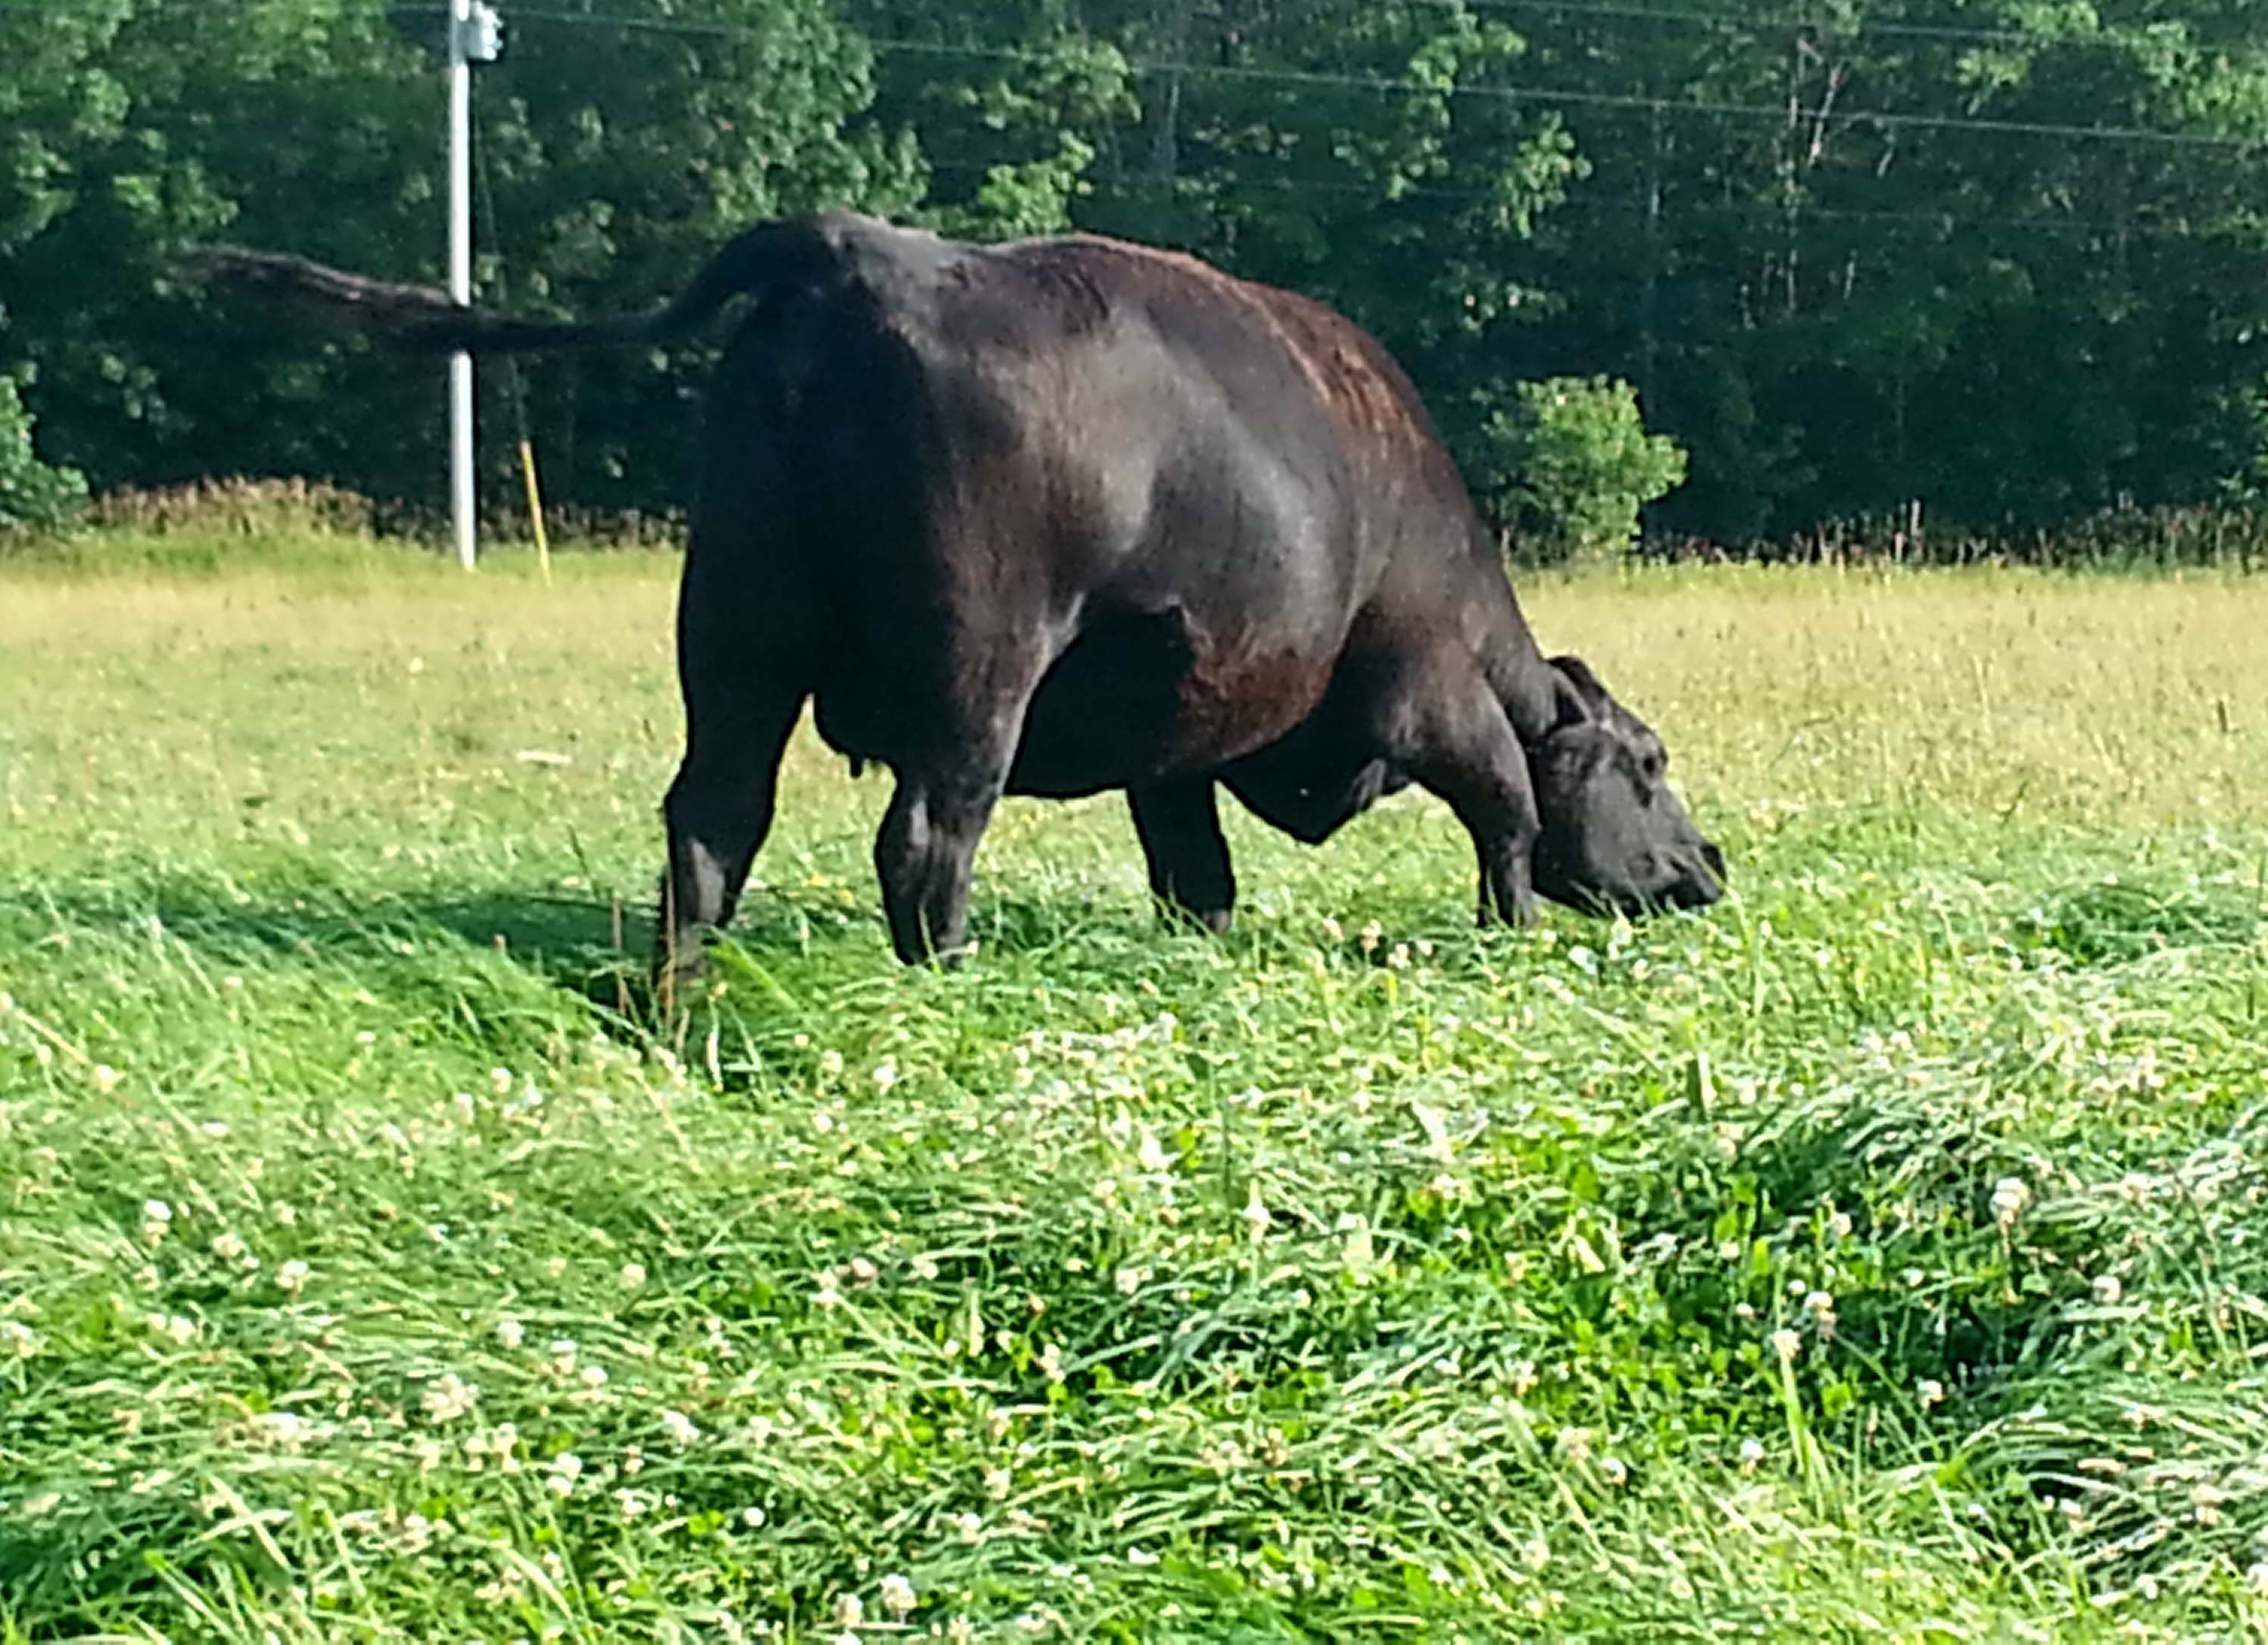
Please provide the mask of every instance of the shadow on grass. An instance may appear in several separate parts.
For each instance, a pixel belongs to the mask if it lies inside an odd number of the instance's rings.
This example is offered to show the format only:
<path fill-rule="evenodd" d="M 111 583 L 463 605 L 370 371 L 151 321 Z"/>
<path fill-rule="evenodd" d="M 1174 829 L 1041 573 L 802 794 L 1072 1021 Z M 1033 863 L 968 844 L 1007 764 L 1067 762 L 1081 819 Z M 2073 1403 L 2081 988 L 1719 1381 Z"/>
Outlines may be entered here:
<path fill-rule="evenodd" d="M 505 886 L 421 895 L 310 878 L 254 898 L 226 882 L 189 874 L 154 874 L 86 883 L 0 888 L 0 949 L 33 950 L 59 931 L 140 935 L 154 918 L 166 935 L 220 964 L 252 954 L 303 958 L 351 970 L 362 963 L 394 967 L 437 940 L 495 956 L 524 973 L 608 1010 L 647 1014 L 659 923 L 652 901 L 516 892 Z M 839 982 L 869 980 L 898 969 L 879 908 L 809 901 L 768 888 L 750 892 L 719 943 L 713 975 L 762 974 L 798 983 L 824 976 Z M 1176 930 L 1138 902 L 1104 904 L 1090 899 L 978 897 L 970 927 L 985 953 L 1045 966 L 1058 959 L 1078 970 L 1123 965 L 1130 949 L 1167 941 Z"/>

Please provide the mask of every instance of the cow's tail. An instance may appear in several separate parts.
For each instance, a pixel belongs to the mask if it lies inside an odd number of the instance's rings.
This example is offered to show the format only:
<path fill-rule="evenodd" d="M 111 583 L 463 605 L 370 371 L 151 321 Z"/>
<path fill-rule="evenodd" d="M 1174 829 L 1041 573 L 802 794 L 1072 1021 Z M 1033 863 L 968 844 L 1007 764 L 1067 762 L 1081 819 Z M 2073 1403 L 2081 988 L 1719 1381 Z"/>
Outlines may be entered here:
<path fill-rule="evenodd" d="M 791 288 L 828 283 L 842 270 L 838 240 L 820 220 L 798 218 L 763 224 L 741 234 L 718 251 L 683 289 L 666 304 L 644 312 L 584 321 L 556 320 L 512 315 L 455 303 L 441 290 L 356 275 L 292 254 L 225 247 L 202 248 L 184 259 L 188 272 L 210 287 L 276 305 L 319 321 L 343 327 L 407 351 L 510 352 L 666 342 L 693 335 L 738 297 L 762 301 Z"/>

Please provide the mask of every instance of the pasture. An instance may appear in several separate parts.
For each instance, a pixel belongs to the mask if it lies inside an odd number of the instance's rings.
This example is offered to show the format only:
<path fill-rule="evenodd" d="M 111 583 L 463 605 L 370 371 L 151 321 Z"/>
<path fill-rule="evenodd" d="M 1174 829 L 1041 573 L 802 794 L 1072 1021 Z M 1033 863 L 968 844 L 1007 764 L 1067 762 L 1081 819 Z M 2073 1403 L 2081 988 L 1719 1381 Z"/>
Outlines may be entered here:
<path fill-rule="evenodd" d="M 1522 598 L 1547 648 L 1580 650 L 1666 736 L 1693 809 L 1734 863 L 1724 907 L 1631 929 L 1552 912 L 1530 933 L 1475 933 L 1469 846 L 1443 806 L 1407 793 L 1315 851 L 1228 816 L 1245 900 L 1227 940 L 1170 933 L 1153 919 L 1122 802 L 1008 803 L 979 857 L 976 960 L 954 976 L 891 960 L 867 856 L 886 791 L 799 738 L 734 944 L 681 1027 L 617 1006 L 650 942 L 659 796 L 679 752 L 666 555 L 566 556 L 549 586 L 508 555 L 475 576 L 345 539 L 189 552 L 121 539 L 0 574 L 0 1640 L 513 1640 L 2238 1639 L 2268 1619 L 2268 583 L 1738 569 L 1525 579 Z"/>

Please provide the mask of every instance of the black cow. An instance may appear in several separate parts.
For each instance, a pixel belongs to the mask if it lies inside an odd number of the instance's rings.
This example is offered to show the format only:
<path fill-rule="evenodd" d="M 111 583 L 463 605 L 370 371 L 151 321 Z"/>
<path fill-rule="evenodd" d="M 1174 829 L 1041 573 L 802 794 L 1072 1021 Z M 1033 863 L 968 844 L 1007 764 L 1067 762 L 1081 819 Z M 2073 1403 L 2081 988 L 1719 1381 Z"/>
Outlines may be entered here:
<path fill-rule="evenodd" d="M 1373 338 L 1319 303 L 1232 278 L 1189 256 L 1083 235 L 980 247 L 842 213 L 764 224 L 727 244 L 669 305 L 645 315 L 581 324 L 511 319 L 271 253 L 209 253 L 207 270 L 231 284 L 302 303 L 414 348 L 497 350 L 658 341 L 690 334 L 735 297 L 753 300 L 718 370 L 677 623 L 688 747 L 668 795 L 664 955 L 694 964 L 699 931 L 727 922 L 773 816 L 777 766 L 806 700 L 829 746 L 896 774 L 874 855 L 895 950 L 909 962 L 963 949 L 972 856 L 999 797 L 1127 790 L 1156 895 L 1211 929 L 1228 925 L 1235 885 L 1216 809 L 1218 787 L 1297 839 L 1320 842 L 1382 796 L 1415 781 L 1448 802 L 1477 848 L 1482 918 L 1529 919 L 1535 892 L 1590 911 L 1708 906 L 1720 896 L 1725 864 L 1666 782 L 1663 744 L 1574 657 L 1545 658 L 1528 631 L 1494 545 L 1409 380 Z"/>

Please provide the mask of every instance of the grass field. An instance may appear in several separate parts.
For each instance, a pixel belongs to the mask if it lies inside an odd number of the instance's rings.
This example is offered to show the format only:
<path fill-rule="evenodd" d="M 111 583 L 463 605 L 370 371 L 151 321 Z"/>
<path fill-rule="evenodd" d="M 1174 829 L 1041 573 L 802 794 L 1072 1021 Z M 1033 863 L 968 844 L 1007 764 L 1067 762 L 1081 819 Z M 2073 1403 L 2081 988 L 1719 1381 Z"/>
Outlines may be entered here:
<path fill-rule="evenodd" d="M 615 1011 L 614 978 L 640 960 L 679 723 L 666 645 L 673 563 L 656 554 L 564 560 L 555 586 L 506 562 L 475 577 L 351 543 L 157 558 L 117 540 L 0 576 L 0 1640 L 777 1640 L 2241 1639 L 2268 1615 L 2268 583 L 1727 570 L 1532 582 L 1527 603 L 1547 644 L 1580 650 L 1667 735 L 1694 809 L 1734 860 L 1733 901 L 1633 930 L 1553 914 L 1526 935 L 1471 931 L 1469 849 L 1442 807 L 1407 794 L 1316 851 L 1231 819 L 1247 902 L 1228 940 L 1167 934 L 1152 917 L 1122 805 L 1009 804 L 980 858 L 975 962 L 942 977 L 889 959 L 867 857 L 886 789 L 801 741 L 735 947 L 682 1039 Z"/>

